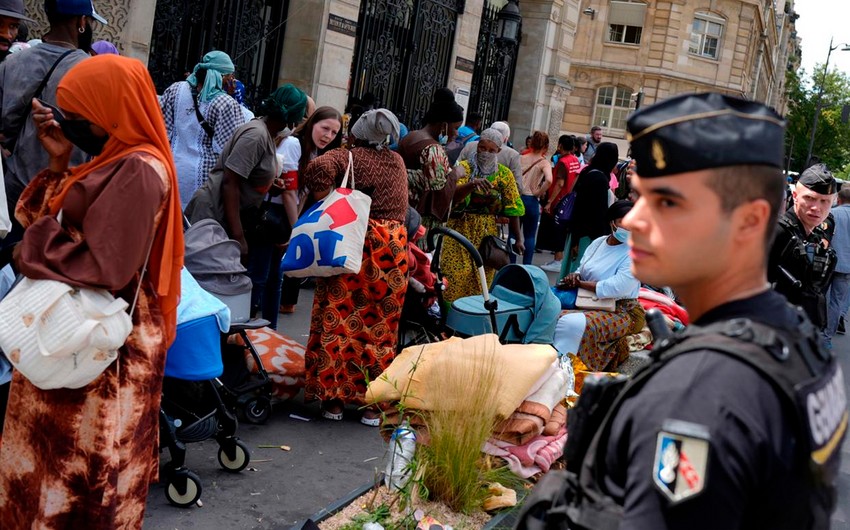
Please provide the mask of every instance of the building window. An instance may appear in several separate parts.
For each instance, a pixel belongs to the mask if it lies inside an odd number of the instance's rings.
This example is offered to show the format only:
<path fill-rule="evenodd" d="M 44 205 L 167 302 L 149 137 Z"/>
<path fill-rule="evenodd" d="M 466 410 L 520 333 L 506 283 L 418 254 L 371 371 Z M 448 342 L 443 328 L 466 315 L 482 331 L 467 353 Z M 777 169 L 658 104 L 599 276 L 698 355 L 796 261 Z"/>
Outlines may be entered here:
<path fill-rule="evenodd" d="M 618 131 L 623 132 L 626 128 L 626 123 L 628 116 L 631 111 L 631 90 L 623 87 L 607 86 L 598 89 L 594 113 L 593 124 L 601 126 L 605 134 L 611 131 Z"/>
<path fill-rule="evenodd" d="M 609 25 L 608 41 L 612 42 L 630 44 L 640 44 L 646 11 L 646 4 L 629 0 L 612 0 L 609 5 L 608 25 Z"/>
<path fill-rule="evenodd" d="M 689 53 L 702 57 L 717 59 L 719 55 L 720 43 L 725 20 L 705 13 L 697 13 L 694 19 L 691 32 L 689 48 Z"/>

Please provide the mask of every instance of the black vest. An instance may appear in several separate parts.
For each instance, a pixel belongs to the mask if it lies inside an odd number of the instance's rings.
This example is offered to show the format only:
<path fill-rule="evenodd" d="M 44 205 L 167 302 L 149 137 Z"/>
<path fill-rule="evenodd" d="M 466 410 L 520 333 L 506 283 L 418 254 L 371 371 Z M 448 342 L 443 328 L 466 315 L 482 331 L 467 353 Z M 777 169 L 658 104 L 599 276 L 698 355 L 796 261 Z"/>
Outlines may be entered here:
<path fill-rule="evenodd" d="M 796 455 L 807 468 L 811 494 L 808 500 L 812 515 L 812 528 L 828 528 L 830 515 L 835 505 L 834 481 L 838 471 L 838 457 L 848 421 L 848 415 L 843 374 L 835 359 L 818 345 L 818 332 L 801 313 L 798 329 L 785 332 L 745 319 L 735 319 L 703 327 L 691 326 L 684 331 L 660 342 L 653 351 L 653 362 L 616 388 L 617 396 L 610 407 L 602 406 L 606 411 L 601 426 L 589 435 L 573 437 L 572 431 L 567 443 L 568 471 L 550 472 L 544 476 L 524 504 L 517 527 L 521 530 L 551 530 L 560 529 L 617 530 L 624 510 L 603 488 L 604 459 L 613 420 L 624 400 L 638 393 L 646 382 L 674 357 L 694 352 L 710 350 L 730 356 L 750 366 L 771 383 L 788 411 L 793 411 L 798 438 L 801 442 Z M 586 415 L 597 403 L 583 403 L 581 398 L 577 407 L 568 414 Z"/>

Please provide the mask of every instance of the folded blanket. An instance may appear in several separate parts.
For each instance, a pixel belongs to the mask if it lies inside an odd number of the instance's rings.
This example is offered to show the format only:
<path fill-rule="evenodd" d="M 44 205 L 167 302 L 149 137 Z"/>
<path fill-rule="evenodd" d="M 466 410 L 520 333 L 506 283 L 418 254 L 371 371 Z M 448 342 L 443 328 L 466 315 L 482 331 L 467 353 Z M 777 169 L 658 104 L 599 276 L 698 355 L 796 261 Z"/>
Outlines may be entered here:
<path fill-rule="evenodd" d="M 543 432 L 544 428 L 552 418 L 553 412 L 566 394 L 568 385 L 568 373 L 560 368 L 559 362 L 555 360 L 532 388 L 531 392 L 514 412 L 507 418 L 499 423 L 494 430 L 494 437 L 506 441 L 520 445 Z"/>
<path fill-rule="evenodd" d="M 177 310 L 177 325 L 209 316 L 215 315 L 220 330 L 223 334 L 229 330 L 231 316 L 229 308 L 217 298 L 203 289 L 189 272 L 184 267 L 181 271 L 181 295 Z"/>
<path fill-rule="evenodd" d="M 551 436 L 542 435 L 534 437 L 522 445 L 518 445 L 496 439 L 492 439 L 485 444 L 484 452 L 491 455 L 500 457 L 506 460 L 511 471 L 523 478 L 528 478 L 540 473 L 548 472 L 554 462 L 562 456 L 567 437 L 566 426 L 562 426 L 556 434 Z"/>

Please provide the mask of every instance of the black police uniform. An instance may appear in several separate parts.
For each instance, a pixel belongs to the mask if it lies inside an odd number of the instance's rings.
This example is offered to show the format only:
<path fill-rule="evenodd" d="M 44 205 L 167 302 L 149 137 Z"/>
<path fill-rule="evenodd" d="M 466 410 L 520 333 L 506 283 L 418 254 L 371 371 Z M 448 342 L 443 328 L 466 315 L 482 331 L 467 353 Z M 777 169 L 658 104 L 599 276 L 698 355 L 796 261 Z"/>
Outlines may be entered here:
<path fill-rule="evenodd" d="M 587 377 L 576 409 L 568 412 L 567 470 L 547 473 L 524 503 L 518 528 L 524 530 L 775 529 L 826 529 L 835 503 L 834 480 L 839 468 L 840 446 L 846 434 L 848 415 L 843 374 L 835 359 L 821 345 L 820 334 L 802 310 L 792 306 L 778 292 L 768 291 L 712 308 L 684 331 L 669 337 L 654 315 L 647 315 L 655 340 L 652 363 L 627 380 Z M 718 94 L 696 94 L 675 97 L 633 113 L 628 122 L 631 146 L 641 180 L 715 168 L 748 165 L 775 167 L 778 179 L 783 160 L 784 122 L 774 111 L 758 103 Z M 751 145 L 753 149 L 729 149 L 738 145 Z"/>
<path fill-rule="evenodd" d="M 624 401 L 611 426 L 610 442 L 605 450 L 604 460 L 606 469 L 603 487 L 616 502 L 624 507 L 621 530 L 674 528 L 689 529 L 779 528 L 800 529 L 812 528 L 812 508 L 807 501 L 816 487 L 808 478 L 809 470 L 806 459 L 799 458 L 799 448 L 805 445 L 804 434 L 787 411 L 791 404 L 784 402 L 769 381 L 752 367 L 723 353 L 704 350 L 677 356 L 662 367 L 636 395 Z M 678 501 L 671 500 L 655 482 L 656 473 L 647 464 L 655 461 L 660 432 L 688 435 L 688 428 L 693 429 L 693 436 L 707 435 L 708 452 L 700 492 Z M 726 304 L 712 310 L 693 324 L 702 326 L 738 318 L 747 318 L 778 329 L 795 330 L 800 317 L 779 294 L 769 291 L 755 297 Z M 830 504 L 822 508 L 821 524 L 833 508 Z M 832 499 L 833 493 L 825 491 L 824 495 Z"/>
<path fill-rule="evenodd" d="M 802 307 L 818 329 L 824 328 L 827 322 L 827 308 L 826 295 L 837 261 L 836 253 L 831 247 L 831 233 L 830 226 L 826 221 L 816 228 L 808 235 L 792 207 L 780 218 L 776 236 L 769 255 L 768 280 L 775 285 L 775 289 L 786 297 L 791 303 Z"/>

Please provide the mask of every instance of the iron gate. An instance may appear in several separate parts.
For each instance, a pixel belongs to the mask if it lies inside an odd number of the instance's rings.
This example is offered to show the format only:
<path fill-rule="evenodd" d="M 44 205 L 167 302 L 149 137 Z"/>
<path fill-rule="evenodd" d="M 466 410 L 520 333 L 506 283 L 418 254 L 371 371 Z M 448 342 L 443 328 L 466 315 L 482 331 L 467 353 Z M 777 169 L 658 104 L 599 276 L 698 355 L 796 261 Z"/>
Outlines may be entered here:
<path fill-rule="evenodd" d="M 494 122 L 507 120 L 509 110 L 521 31 L 521 26 L 517 33 L 518 41 L 508 41 L 498 38 L 498 10 L 489 1 L 485 1 L 481 21 L 476 52 L 475 65 L 470 93 L 470 110 L 479 112 L 483 116 L 482 123 L 488 125 Z"/>
<path fill-rule="evenodd" d="M 421 121 L 430 104 L 434 92 L 447 83 L 458 15 L 463 11 L 465 0 L 362 0 L 361 5 L 349 95 L 351 99 L 362 99 L 365 94 L 372 94 L 380 105 L 391 110 L 412 130 L 421 126 Z"/>
<path fill-rule="evenodd" d="M 159 0 L 157 4 L 152 34 L 150 56 L 148 66 L 159 94 L 174 81 L 183 80 L 207 51 L 222 50 L 229 54 L 235 64 L 237 77 L 246 86 L 245 103 L 252 109 L 277 86 L 289 0 Z"/>

